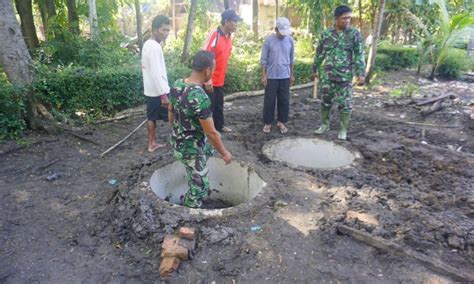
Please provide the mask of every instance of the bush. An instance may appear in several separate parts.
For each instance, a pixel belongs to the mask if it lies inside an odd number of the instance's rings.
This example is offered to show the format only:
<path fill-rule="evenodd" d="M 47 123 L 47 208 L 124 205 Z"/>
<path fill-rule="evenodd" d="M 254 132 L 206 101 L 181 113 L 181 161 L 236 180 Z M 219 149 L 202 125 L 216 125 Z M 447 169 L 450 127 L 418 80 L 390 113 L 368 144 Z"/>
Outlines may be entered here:
<path fill-rule="evenodd" d="M 416 48 L 407 47 L 399 46 L 382 46 L 377 50 L 376 60 L 375 64 L 377 68 L 384 71 L 397 70 L 414 67 L 418 62 L 418 52 Z"/>
<path fill-rule="evenodd" d="M 437 71 L 439 76 L 446 79 L 456 79 L 460 76 L 461 72 L 466 71 L 469 67 L 469 63 L 466 51 L 464 50 L 454 48 L 449 50 L 445 59 L 439 66 Z"/>
<path fill-rule="evenodd" d="M 8 139 L 14 139 L 18 138 L 21 132 L 25 129 L 26 125 L 25 121 L 23 120 L 23 116 L 25 112 L 25 105 L 22 92 L 21 90 L 15 89 L 10 85 L 5 83 L 0 83 L 0 141 Z"/>
<path fill-rule="evenodd" d="M 45 42 L 36 50 L 34 57 L 37 62 L 44 64 L 48 64 L 52 66 L 62 66 L 73 65 L 96 69 L 98 68 L 134 65 L 139 61 L 138 55 L 130 53 L 128 50 L 118 47 L 118 43 L 109 43 L 97 42 L 69 34 L 65 34 L 65 39 L 56 40 Z"/>
<path fill-rule="evenodd" d="M 111 115 L 120 110 L 143 103 L 144 101 L 141 71 L 137 67 L 121 68 L 107 68 L 99 70 L 95 70 L 83 68 L 69 67 L 54 71 L 47 69 L 38 68 L 38 76 L 33 85 L 36 94 L 46 103 L 59 112 L 64 113 L 70 116 L 79 115 L 88 118 L 94 118 L 106 115 Z"/>

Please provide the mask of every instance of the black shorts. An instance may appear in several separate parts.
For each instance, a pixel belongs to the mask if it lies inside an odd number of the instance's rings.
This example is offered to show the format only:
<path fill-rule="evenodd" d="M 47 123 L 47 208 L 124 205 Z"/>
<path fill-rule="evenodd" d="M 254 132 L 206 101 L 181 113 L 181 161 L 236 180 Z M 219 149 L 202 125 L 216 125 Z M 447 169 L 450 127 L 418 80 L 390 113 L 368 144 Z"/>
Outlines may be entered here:
<path fill-rule="evenodd" d="M 148 97 L 147 95 L 146 107 L 147 105 L 147 119 L 150 121 L 162 120 L 167 122 L 168 120 L 168 112 L 167 108 L 163 107 L 162 106 L 160 97 Z"/>

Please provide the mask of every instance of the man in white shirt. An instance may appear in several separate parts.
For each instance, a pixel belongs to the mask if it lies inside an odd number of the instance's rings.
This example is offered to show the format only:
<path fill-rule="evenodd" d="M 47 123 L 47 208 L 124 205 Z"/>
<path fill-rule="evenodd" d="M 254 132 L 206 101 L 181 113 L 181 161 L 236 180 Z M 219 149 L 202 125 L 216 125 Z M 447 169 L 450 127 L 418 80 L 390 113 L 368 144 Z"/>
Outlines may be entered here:
<path fill-rule="evenodd" d="M 144 87 L 144 93 L 147 98 L 147 113 L 148 147 L 148 151 L 152 152 L 159 148 L 166 146 L 156 141 L 156 120 L 162 120 L 167 121 L 168 94 L 170 89 L 168 83 L 166 67 L 162 48 L 160 44 L 164 42 L 169 35 L 170 27 L 170 19 L 162 15 L 155 17 L 152 23 L 152 33 L 150 39 L 144 43 L 142 51 L 142 68 Z"/>

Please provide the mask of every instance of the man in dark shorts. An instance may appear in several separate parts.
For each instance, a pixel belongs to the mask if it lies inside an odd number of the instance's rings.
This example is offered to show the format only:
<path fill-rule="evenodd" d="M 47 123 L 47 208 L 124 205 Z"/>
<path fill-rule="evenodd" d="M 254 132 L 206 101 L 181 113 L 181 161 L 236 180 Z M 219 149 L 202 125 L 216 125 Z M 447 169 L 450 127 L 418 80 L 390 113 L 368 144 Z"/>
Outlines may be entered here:
<path fill-rule="evenodd" d="M 154 18 L 152 25 L 152 34 L 149 40 L 145 41 L 142 51 L 142 68 L 144 87 L 144 93 L 147 98 L 147 113 L 148 147 L 148 151 L 151 152 L 166 145 L 156 141 L 156 120 L 162 120 L 167 121 L 168 94 L 170 89 L 168 82 L 165 62 L 161 45 L 166 39 L 170 30 L 170 19 L 165 16 L 161 15 Z"/>

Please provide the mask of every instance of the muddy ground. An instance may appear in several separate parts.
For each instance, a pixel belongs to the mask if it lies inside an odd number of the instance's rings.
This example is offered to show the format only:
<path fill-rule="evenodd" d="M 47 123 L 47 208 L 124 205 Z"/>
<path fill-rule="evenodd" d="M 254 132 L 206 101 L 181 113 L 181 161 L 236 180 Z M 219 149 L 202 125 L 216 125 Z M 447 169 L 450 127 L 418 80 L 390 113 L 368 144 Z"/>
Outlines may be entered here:
<path fill-rule="evenodd" d="M 269 182 L 269 198 L 265 205 L 252 211 L 224 219 L 190 219 L 155 207 L 150 199 L 139 194 L 155 169 L 173 160 L 169 146 L 151 154 L 146 151 L 146 129 L 141 129 L 121 146 L 102 159 L 98 157 L 103 151 L 121 139 L 145 118 L 141 115 L 115 122 L 81 127 L 76 132 L 95 143 L 64 133 L 54 136 L 29 132 L 22 143 L 8 142 L 0 144 L 0 283 L 122 283 L 161 282 L 158 271 L 161 240 L 166 233 L 172 233 L 181 225 L 195 226 L 199 231 L 198 246 L 193 259 L 182 264 L 169 282 L 212 283 L 286 283 L 291 282 L 316 283 L 355 283 L 451 281 L 456 279 L 407 256 L 376 249 L 337 232 L 336 227 L 343 224 L 424 254 L 430 259 L 439 260 L 466 273 L 474 272 L 474 120 L 469 118 L 467 102 L 474 98 L 474 84 L 464 82 L 431 82 L 417 78 L 410 72 L 386 74 L 380 85 L 369 91 L 357 90 L 354 99 L 354 112 L 348 142 L 336 142 L 361 152 L 363 158 L 358 165 L 338 170 L 294 170 L 268 159 L 261 154 L 261 148 L 267 141 L 283 137 L 275 129 L 269 134 L 262 133 L 261 112 L 263 97 L 236 100 L 227 105 L 226 121 L 235 132 L 223 135 L 224 141 L 237 160 L 252 163 Z M 319 102 L 310 99 L 311 88 L 292 92 L 288 137 L 314 137 L 312 132 L 319 124 Z M 410 83 L 419 86 L 418 95 L 452 93 L 458 97 L 451 106 L 424 117 L 420 115 L 420 110 L 406 98 L 395 98 L 389 95 L 390 91 Z M 368 224 L 345 216 L 349 210 L 371 214 L 379 224 Z M 333 141 L 337 136 L 337 114 L 333 113 L 332 131 L 322 137 Z M 159 127 L 159 140 L 166 140 L 169 130 L 163 122 Z M 251 225 L 261 225 L 261 231 L 252 232 Z M 51 174 L 58 174 L 57 180 L 47 181 Z M 114 186 L 108 183 L 113 179 L 118 180 Z"/>

